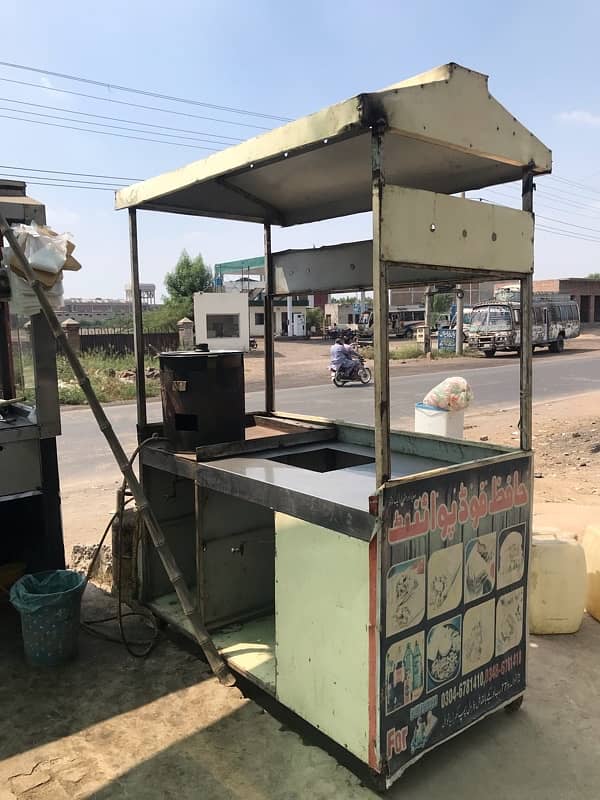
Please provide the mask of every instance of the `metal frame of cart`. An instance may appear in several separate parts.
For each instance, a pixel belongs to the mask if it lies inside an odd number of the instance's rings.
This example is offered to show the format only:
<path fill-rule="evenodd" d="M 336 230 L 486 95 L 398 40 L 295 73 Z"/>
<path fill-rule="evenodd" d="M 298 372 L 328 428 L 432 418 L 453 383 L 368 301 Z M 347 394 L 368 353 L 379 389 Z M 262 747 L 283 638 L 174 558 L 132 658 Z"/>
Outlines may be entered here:
<path fill-rule="evenodd" d="M 187 557 L 186 540 L 194 538 L 196 550 L 191 568 L 206 623 L 230 664 L 355 756 L 388 786 L 421 755 L 500 707 L 518 702 L 525 688 L 527 566 L 531 513 L 531 331 L 534 176 L 551 172 L 551 152 L 490 95 L 485 76 L 451 63 L 378 92 L 362 94 L 202 160 L 119 191 L 115 207 L 129 209 L 140 437 L 147 433 L 136 217 L 138 208 L 262 223 L 267 279 L 265 306 L 265 409 L 249 416 L 245 443 L 200 449 L 195 458 L 155 443 L 141 452 L 142 470 L 150 502 Z M 391 431 L 387 312 L 389 287 L 495 279 L 517 279 L 521 285 L 520 450 Z M 275 412 L 273 300 L 280 295 L 373 289 L 375 368 L 374 428 Z M 270 226 L 302 224 L 372 210 L 373 240 L 307 250 L 272 252 Z M 223 598 L 222 556 L 247 544 L 247 584 L 255 593 L 253 606 L 221 614 L 215 596 L 231 610 L 231 596 Z M 458 193 L 516 180 L 522 181 L 522 211 L 463 199 Z M 185 628 L 175 604 L 142 575 L 142 598 L 167 621 Z M 260 585 L 275 580 L 274 629 L 265 630 Z M 268 545 L 274 566 L 250 554 L 253 535 Z M 165 500 L 173 480 L 188 482 L 177 499 Z M 214 557 L 218 531 L 236 540 Z M 344 477 L 352 481 L 352 492 L 343 492 Z M 238 629 L 220 627 L 234 621 Z"/>

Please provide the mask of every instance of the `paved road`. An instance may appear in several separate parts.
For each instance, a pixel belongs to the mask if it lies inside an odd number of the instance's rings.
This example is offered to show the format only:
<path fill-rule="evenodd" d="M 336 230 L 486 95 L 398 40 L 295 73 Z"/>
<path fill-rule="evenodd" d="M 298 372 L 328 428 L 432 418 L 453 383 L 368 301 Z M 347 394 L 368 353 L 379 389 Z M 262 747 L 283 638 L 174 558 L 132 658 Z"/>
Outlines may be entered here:
<path fill-rule="evenodd" d="M 96 426 L 90 411 L 86 409 L 72 409 L 62 414 L 63 435 L 59 440 L 59 455 L 63 489 L 86 485 L 91 488 L 117 479 L 119 474 L 103 438 Z M 373 418 L 372 388 L 353 384 L 339 390 L 330 384 L 312 387 L 281 389 L 277 391 L 276 404 L 278 410 L 372 424 Z M 600 353 L 593 351 L 549 357 L 534 357 L 534 402 L 541 402 L 562 397 L 600 390 Z M 497 408 L 510 408 L 518 405 L 519 380 L 517 359 L 508 358 L 505 363 L 473 367 L 464 372 L 475 392 L 475 402 L 471 408 L 474 412 Z M 396 375 L 391 379 L 392 426 L 410 425 L 414 406 L 430 388 L 445 377 L 456 373 L 457 366 L 450 364 L 446 371 L 428 372 L 426 366 L 420 374 Z M 135 448 L 135 405 L 107 407 L 107 413 L 127 452 Z M 246 395 L 246 407 L 249 411 L 261 409 L 264 405 L 262 392 L 253 392 Z M 155 401 L 148 404 L 150 420 L 160 420 L 160 404 Z"/>

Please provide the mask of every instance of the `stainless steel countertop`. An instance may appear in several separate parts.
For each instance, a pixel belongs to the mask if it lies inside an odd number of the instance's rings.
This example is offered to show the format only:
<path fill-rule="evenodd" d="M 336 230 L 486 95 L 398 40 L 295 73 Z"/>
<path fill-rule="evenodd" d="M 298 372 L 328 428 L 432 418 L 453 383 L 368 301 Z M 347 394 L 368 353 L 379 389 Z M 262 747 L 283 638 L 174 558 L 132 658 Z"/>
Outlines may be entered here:
<path fill-rule="evenodd" d="M 376 491 L 375 464 L 371 463 L 343 468 L 323 473 L 271 460 L 271 458 L 294 453 L 303 453 L 324 448 L 373 457 L 375 452 L 371 447 L 329 440 L 321 442 L 279 448 L 255 454 L 238 455 L 207 462 L 197 462 L 189 455 L 178 454 L 168 450 L 160 443 L 150 445 L 142 450 L 142 460 L 145 465 L 167 471 L 196 482 L 199 488 L 237 497 L 299 518 L 320 526 L 365 541 L 370 541 L 375 531 L 375 519 L 369 512 L 369 497 Z M 392 452 L 392 477 L 396 478 L 415 474 L 449 465 L 448 461 Z"/>
<path fill-rule="evenodd" d="M 206 467 L 283 489 L 299 493 L 315 499 L 340 505 L 359 511 L 368 512 L 368 499 L 375 491 L 375 464 L 371 463 L 338 469 L 323 473 L 275 461 L 269 459 L 285 454 L 300 453 L 327 448 L 345 452 L 374 457 L 374 451 L 367 447 L 333 441 L 278 449 L 254 455 L 237 456 L 209 462 Z M 392 479 L 442 467 L 448 464 L 444 461 L 392 452 Z"/>

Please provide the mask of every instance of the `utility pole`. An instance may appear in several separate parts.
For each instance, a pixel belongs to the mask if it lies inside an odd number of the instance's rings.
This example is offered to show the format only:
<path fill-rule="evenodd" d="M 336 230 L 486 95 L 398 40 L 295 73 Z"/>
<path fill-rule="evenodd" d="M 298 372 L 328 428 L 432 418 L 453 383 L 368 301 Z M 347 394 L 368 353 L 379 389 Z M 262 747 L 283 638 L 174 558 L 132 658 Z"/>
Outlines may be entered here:
<path fill-rule="evenodd" d="M 461 284 L 456 284 L 456 336 L 455 351 L 457 355 L 463 355 L 463 332 L 464 310 L 464 295 Z"/>
<path fill-rule="evenodd" d="M 423 352 L 426 354 L 431 352 L 431 329 L 432 307 L 432 297 L 431 286 L 427 286 L 425 293 L 425 326 L 423 348 Z"/>

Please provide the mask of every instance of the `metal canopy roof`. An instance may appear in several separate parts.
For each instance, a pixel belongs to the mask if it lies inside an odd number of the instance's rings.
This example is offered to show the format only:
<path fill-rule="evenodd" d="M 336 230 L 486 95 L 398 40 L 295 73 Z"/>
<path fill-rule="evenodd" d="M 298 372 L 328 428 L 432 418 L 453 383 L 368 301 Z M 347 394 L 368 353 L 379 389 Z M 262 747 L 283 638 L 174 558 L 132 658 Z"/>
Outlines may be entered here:
<path fill-rule="evenodd" d="M 450 63 L 377 92 L 364 93 L 181 168 L 117 191 L 116 209 L 136 208 L 285 225 L 309 222 L 372 210 L 371 182 L 370 127 L 375 124 L 385 124 L 384 167 L 386 182 L 401 186 L 451 194 L 520 179 L 525 166 L 540 174 L 551 172 L 551 151 L 489 94 L 486 75 Z"/>

